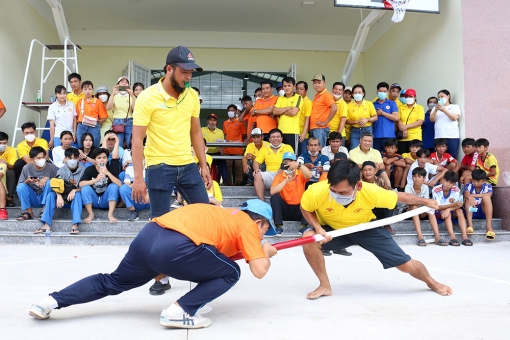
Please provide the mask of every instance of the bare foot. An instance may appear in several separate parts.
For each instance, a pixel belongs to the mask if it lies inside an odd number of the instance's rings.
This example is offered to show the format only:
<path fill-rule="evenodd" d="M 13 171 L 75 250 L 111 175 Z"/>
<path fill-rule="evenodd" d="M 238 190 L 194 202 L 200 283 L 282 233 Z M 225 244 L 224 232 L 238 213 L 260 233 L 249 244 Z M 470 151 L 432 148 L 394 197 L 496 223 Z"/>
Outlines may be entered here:
<path fill-rule="evenodd" d="M 436 282 L 434 284 L 428 285 L 430 289 L 434 290 L 434 291 L 440 295 L 445 296 L 449 296 L 453 293 L 452 289 L 449 286 Z"/>
<path fill-rule="evenodd" d="M 312 292 L 307 294 L 307 299 L 313 300 L 317 299 L 322 296 L 328 296 L 332 295 L 332 292 L 331 287 L 327 287 L 319 286 L 317 289 Z"/>
<path fill-rule="evenodd" d="M 94 219 L 94 213 L 90 213 L 87 217 L 88 218 L 83 219 L 83 223 L 88 224 L 90 224 L 93 219 Z"/>
<path fill-rule="evenodd" d="M 111 216 L 109 213 L 108 218 L 111 224 L 117 223 L 118 220 L 112 215 Z"/>

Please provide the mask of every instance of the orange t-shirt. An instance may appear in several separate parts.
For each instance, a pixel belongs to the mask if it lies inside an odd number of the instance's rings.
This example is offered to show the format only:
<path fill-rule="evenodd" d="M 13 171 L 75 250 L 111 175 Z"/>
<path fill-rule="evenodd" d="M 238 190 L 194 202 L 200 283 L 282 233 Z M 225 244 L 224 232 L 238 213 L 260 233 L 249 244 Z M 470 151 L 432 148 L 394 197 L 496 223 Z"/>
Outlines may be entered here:
<path fill-rule="evenodd" d="M 278 127 L 277 118 L 273 118 L 269 115 L 258 115 L 254 117 L 257 125 L 256 127 L 261 129 L 263 133 L 269 133 L 270 130 Z M 278 97 L 273 95 L 266 100 L 263 98 L 259 98 L 256 102 L 253 109 L 256 110 L 261 110 L 275 105 L 277 101 Z"/>
<path fill-rule="evenodd" d="M 242 136 L 246 134 L 246 127 L 245 123 L 240 121 L 236 118 L 233 122 L 229 119 L 224 122 L 223 127 L 223 131 L 225 136 L 225 140 L 230 141 L 243 142 Z M 243 148 L 224 148 L 224 154 L 231 155 L 243 155 L 244 151 Z"/>
<path fill-rule="evenodd" d="M 96 98 L 93 98 L 90 103 L 84 98 L 82 98 L 77 101 L 75 108 L 77 113 L 77 121 L 78 123 L 82 122 L 84 115 L 95 118 L 98 120 L 107 119 L 108 115 L 105 108 L 103 103 Z M 84 100 L 83 107 L 83 112 L 81 111 L 82 103 Z"/>
<path fill-rule="evenodd" d="M 284 187 L 279 193 L 285 202 L 290 205 L 296 205 L 300 204 L 301 198 L 305 190 L 305 183 L 308 181 L 305 177 L 301 171 L 297 170 L 295 178 L 290 182 L 287 183 Z M 273 187 L 279 184 L 285 180 L 286 175 L 283 171 L 275 176 L 273 181 L 272 186 Z"/>
<path fill-rule="evenodd" d="M 152 220 L 162 227 L 177 231 L 191 239 L 197 246 L 201 244 L 206 244 L 215 246 L 222 253 L 228 257 L 241 253 L 247 262 L 254 259 L 265 258 L 266 256 L 260 244 L 260 239 L 258 227 L 248 215 L 238 209 L 223 208 L 207 204 L 191 204 L 158 217 Z"/>
<path fill-rule="evenodd" d="M 327 179 L 328 172 L 322 172 L 322 173 L 319 179 L 319 182 L 326 180 L 327 182 L 328 177 Z"/>
<path fill-rule="evenodd" d="M 310 129 L 323 128 L 329 127 L 329 124 L 320 127 L 316 125 L 317 122 L 322 121 L 326 121 L 330 113 L 330 105 L 337 103 L 331 93 L 324 89 L 321 93 L 317 93 L 314 97 L 312 109 L 310 117 Z"/>
<path fill-rule="evenodd" d="M 5 106 L 1 100 L 0 101 L 0 109 L 1 109 L 5 108 Z"/>

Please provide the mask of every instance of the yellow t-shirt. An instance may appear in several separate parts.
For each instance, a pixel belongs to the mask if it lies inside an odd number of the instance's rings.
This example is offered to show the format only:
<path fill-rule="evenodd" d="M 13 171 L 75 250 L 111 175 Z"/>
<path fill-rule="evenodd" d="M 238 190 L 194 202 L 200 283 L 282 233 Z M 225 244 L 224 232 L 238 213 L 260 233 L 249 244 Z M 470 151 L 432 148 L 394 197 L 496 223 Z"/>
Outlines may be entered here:
<path fill-rule="evenodd" d="M 303 100 L 303 106 L 299 113 L 300 125 L 300 132 L 301 134 L 304 130 L 304 126 L 306 118 L 306 117 L 310 117 L 313 105 L 313 102 L 308 97 L 304 97 Z M 307 137 L 308 139 L 309 135 L 307 132 L 306 139 Z"/>
<path fill-rule="evenodd" d="M 365 100 L 362 101 L 361 105 L 357 105 L 356 101 L 352 100 L 348 105 L 348 109 L 347 120 L 353 120 L 357 121 L 361 119 L 369 118 L 377 115 L 377 114 L 372 102 Z M 369 122 L 364 126 L 367 127 L 373 124 Z M 359 124 L 354 124 L 353 127 L 359 128 Z"/>
<path fill-rule="evenodd" d="M 25 156 L 29 155 L 30 149 L 36 146 L 39 146 L 48 151 L 48 142 L 44 139 L 37 137 L 36 138 L 32 147 L 29 146 L 27 141 L 25 140 L 24 140 L 18 144 L 16 148 L 19 156 L 19 158 L 23 158 Z"/>
<path fill-rule="evenodd" d="M 392 209 L 396 206 L 397 200 L 397 193 L 393 191 L 384 189 L 374 184 L 366 183 L 362 183 L 362 189 L 357 192 L 355 200 L 346 208 L 336 202 L 330 194 L 329 184 L 326 180 L 312 185 L 306 190 L 301 199 L 301 207 L 305 210 L 311 212 L 315 212 L 319 222 L 322 225 L 328 225 L 334 229 L 339 229 L 353 226 L 373 220 L 375 217 L 371 210 L 375 208 L 383 208 Z"/>
<path fill-rule="evenodd" d="M 294 152 L 293 148 L 290 145 L 282 144 L 280 148 L 274 153 L 270 146 L 270 143 L 267 144 L 260 149 L 255 161 L 260 164 L 265 163 L 266 165 L 266 171 L 271 172 L 277 172 L 281 165 L 284 152 Z"/>
<path fill-rule="evenodd" d="M 295 94 L 289 98 L 285 96 L 280 96 L 277 101 L 275 105 L 276 108 L 293 107 L 297 107 L 300 109 L 295 116 L 280 115 L 279 117 L 278 128 L 285 134 L 300 134 L 300 113 L 303 107 L 303 98 L 299 94 Z"/>
<path fill-rule="evenodd" d="M 224 134 L 222 130 L 218 128 L 217 128 L 213 131 L 212 131 L 207 127 L 202 127 L 201 129 L 204 139 L 208 142 L 215 142 L 219 140 L 224 141 Z M 217 153 L 221 152 L 219 147 L 208 146 L 208 153 Z"/>
<path fill-rule="evenodd" d="M 206 154 L 206 163 L 210 166 L 212 165 L 213 157 L 208 154 Z M 195 163 L 199 164 L 199 160 L 197 156 L 195 154 L 194 159 Z"/>
<path fill-rule="evenodd" d="M 411 153 L 410 152 L 408 153 L 404 153 L 401 155 L 403 159 L 409 158 L 413 160 L 416 160 L 417 158 L 418 157 L 413 157 Z"/>
<path fill-rule="evenodd" d="M 213 179 L 213 184 L 209 190 L 206 190 L 208 194 L 208 195 L 213 197 L 218 201 L 222 202 L 222 193 L 219 185 L 216 180 L 215 182 Z"/>
<path fill-rule="evenodd" d="M 200 104 L 197 92 L 192 89 L 187 88 L 180 94 L 178 99 L 171 97 L 163 88 L 162 83 L 163 77 L 158 83 L 151 86 L 139 94 L 135 106 L 133 117 L 134 119 L 133 124 L 137 126 L 143 126 L 147 127 L 147 135 L 146 146 L 144 150 L 145 160 L 146 167 L 160 164 L 177 165 L 184 165 L 193 163 L 193 158 L 190 151 L 191 139 L 190 134 L 192 117 L 199 118 L 200 108 Z"/>
<path fill-rule="evenodd" d="M 383 162 L 381 154 L 378 150 L 371 148 L 370 149 L 366 155 L 361 149 L 360 146 L 357 147 L 349 151 L 349 155 L 350 159 L 358 164 L 361 164 L 366 161 L 371 161 L 377 164 L 377 163 L 381 163 Z"/>
<path fill-rule="evenodd" d="M 340 124 L 341 118 L 342 117 L 346 117 L 347 119 L 348 111 L 348 107 L 347 103 L 342 99 L 344 98 L 340 98 L 340 99 L 336 101 L 337 107 L 338 109 L 335 115 L 329 124 L 330 126 L 330 133 L 332 132 L 336 132 L 338 129 Z M 345 126 L 344 128 L 341 132 L 342 136 L 345 137 Z"/>
<path fill-rule="evenodd" d="M 18 159 L 18 155 L 15 149 L 9 146 L 7 146 L 4 152 L 0 154 L 0 159 L 1 159 L 5 160 L 7 164 L 14 165 L 14 164 Z"/>
<path fill-rule="evenodd" d="M 248 144 L 245 150 L 244 156 L 245 155 L 251 153 L 256 158 L 261 150 L 262 150 L 267 147 L 270 143 L 265 141 L 262 141 L 263 144 L 260 150 L 256 147 L 254 142 Z"/>
<path fill-rule="evenodd" d="M 113 98 L 114 105 L 112 110 L 113 112 L 113 118 L 116 119 L 123 119 L 128 118 L 132 118 L 133 116 L 133 112 L 129 108 L 132 103 L 133 103 L 132 98 L 130 98 L 129 94 L 124 95 L 118 94 Z M 129 114 L 128 112 L 129 109 Z"/>
<path fill-rule="evenodd" d="M 424 107 L 415 103 L 410 109 L 407 105 L 403 105 L 399 107 L 399 118 L 401 122 L 405 125 L 414 123 L 419 120 L 424 121 L 425 117 Z M 408 138 L 401 140 L 404 141 L 410 141 L 415 139 L 422 140 L 422 130 L 421 126 L 419 126 L 414 128 L 408 129 Z"/>
<path fill-rule="evenodd" d="M 67 100 L 73 103 L 75 107 L 79 99 L 85 98 L 84 95 L 83 91 L 79 94 L 81 95 L 77 95 L 72 91 L 67 94 Z"/>

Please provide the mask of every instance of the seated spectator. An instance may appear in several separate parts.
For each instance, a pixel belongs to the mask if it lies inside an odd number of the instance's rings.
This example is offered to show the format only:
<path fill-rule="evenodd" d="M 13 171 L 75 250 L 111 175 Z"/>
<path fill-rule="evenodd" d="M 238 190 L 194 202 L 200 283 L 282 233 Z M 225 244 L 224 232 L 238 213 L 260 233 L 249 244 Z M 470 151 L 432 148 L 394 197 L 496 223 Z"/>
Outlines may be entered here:
<path fill-rule="evenodd" d="M 418 158 L 416 154 L 418 150 L 422 149 L 422 141 L 416 139 L 409 142 L 409 152 L 402 153 L 402 157 L 406 164 L 405 168 L 404 169 L 402 180 L 400 184 L 401 188 L 406 186 L 408 176 L 410 167 L 417 159 Z M 400 141 L 399 144 L 400 146 Z"/>
<path fill-rule="evenodd" d="M 38 146 L 42 147 L 46 151 L 48 151 L 48 144 L 46 140 L 38 137 L 36 137 L 36 127 L 35 123 L 31 122 L 27 122 L 21 126 L 21 130 L 24 136 L 24 141 L 20 142 L 16 147 L 19 158 L 14 165 L 14 169 L 16 177 L 16 182 L 18 182 L 22 171 L 24 166 L 33 162 L 32 157 L 30 157 L 29 152 L 32 148 Z"/>
<path fill-rule="evenodd" d="M 207 121 L 208 124 L 207 127 L 202 127 L 201 129 L 203 137 L 207 142 L 223 142 L 225 139 L 224 134 L 222 130 L 217 128 L 218 120 L 218 116 L 213 113 L 208 116 Z M 213 156 L 213 165 L 217 166 L 218 178 L 217 176 L 218 182 L 222 181 L 224 185 L 229 184 L 228 171 L 226 161 L 223 159 L 214 159 L 214 156 L 222 155 L 222 148 L 216 147 L 208 147 L 208 151 L 209 155 Z"/>
<path fill-rule="evenodd" d="M 318 182 L 320 177 L 323 172 L 328 172 L 330 167 L 330 163 L 328 155 L 321 155 L 320 152 L 321 147 L 319 139 L 314 137 L 309 138 L 307 147 L 308 151 L 300 155 L 298 159 L 298 163 L 308 168 L 311 172 L 312 176 L 306 184 L 306 189 L 310 185 L 314 183 Z"/>
<path fill-rule="evenodd" d="M 231 103 L 228 107 L 228 115 L 229 119 L 224 122 L 223 126 L 223 130 L 225 134 L 225 139 L 230 142 L 242 142 L 246 137 L 246 127 L 245 123 L 239 120 L 236 116 L 237 106 Z M 243 176 L 242 161 L 238 160 L 228 159 L 226 162 L 228 173 L 228 177 L 233 183 L 240 184 Z M 224 148 L 223 155 L 243 155 L 243 148 L 230 147 L 228 148 Z M 235 172 L 232 170 L 235 169 Z"/>
<path fill-rule="evenodd" d="M 117 135 L 113 130 L 109 130 L 105 132 L 102 143 L 101 143 L 100 147 L 107 149 L 110 155 L 109 156 L 108 160 L 110 161 L 112 160 L 113 152 L 114 148 L 118 148 L 118 150 L 119 158 L 122 159 L 124 155 L 125 150 L 124 149 L 121 145 L 119 135 Z"/>
<path fill-rule="evenodd" d="M 77 114 L 74 124 L 74 135 L 78 142 L 78 146 L 82 148 L 81 139 L 82 135 L 87 132 L 91 133 L 94 137 L 94 146 L 97 147 L 101 138 L 100 133 L 100 125 L 108 119 L 108 115 L 102 102 L 96 98 L 93 97 L 94 92 L 93 83 L 90 81 L 84 81 L 81 86 L 84 96 L 85 97 L 78 100 L 75 105 Z"/>
<path fill-rule="evenodd" d="M 467 234 L 473 234 L 474 232 L 472 219 L 479 219 L 486 220 L 486 240 L 493 241 L 497 237 L 492 227 L 492 223 L 493 207 L 491 198 L 492 196 L 492 185 L 485 183 L 486 178 L 486 174 L 483 170 L 477 169 L 472 172 L 472 182 L 466 185 L 464 191 L 465 208 L 467 220 Z"/>
<path fill-rule="evenodd" d="M 34 216 L 32 208 L 39 208 L 43 207 L 43 201 L 50 189 L 49 180 L 57 175 L 58 168 L 54 165 L 46 161 L 47 155 L 47 151 L 43 148 L 39 146 L 35 146 L 29 151 L 29 155 L 32 161 L 23 168 L 16 190 L 21 203 L 21 207 L 23 211 L 17 218 L 18 221 L 32 220 Z"/>
<path fill-rule="evenodd" d="M 410 167 L 407 179 L 407 183 L 413 183 L 412 176 L 412 172 L 415 168 L 419 167 L 423 168 L 427 171 L 427 175 L 425 180 L 425 184 L 431 188 L 435 187 L 445 175 L 448 170 L 439 165 L 432 164 L 429 157 L 430 153 L 428 149 L 421 149 L 416 152 L 417 159 Z"/>
<path fill-rule="evenodd" d="M 476 152 L 475 141 L 473 138 L 465 138 L 462 142 L 462 150 L 465 155 L 461 162 L 461 170 L 462 174 L 460 180 L 460 184 L 466 184 L 471 182 L 472 176 L 471 178 L 472 171 L 476 170 L 476 165 L 478 157 L 478 153 Z"/>
<path fill-rule="evenodd" d="M 305 183 L 313 176 L 308 168 L 299 164 L 296 160 L 296 155 L 291 152 L 286 152 L 283 156 L 281 168 L 283 170 L 275 176 L 270 191 L 271 196 L 270 201 L 273 213 L 273 217 L 276 228 L 277 235 L 283 234 L 283 221 L 300 221 L 301 225 L 299 230 L 301 234 L 307 229 L 307 222 L 302 215 L 300 207 L 300 201 L 305 189 Z"/>
<path fill-rule="evenodd" d="M 124 142 L 129 143 L 131 137 L 133 126 L 133 111 L 136 99 L 129 85 L 129 78 L 125 76 L 121 76 L 118 80 L 116 85 L 113 87 L 112 94 L 109 99 L 107 105 L 107 109 L 113 110 L 113 122 L 112 127 L 117 133 L 119 140 L 119 145 L 124 147 Z"/>
<path fill-rule="evenodd" d="M 81 141 L 82 147 L 78 148 L 80 155 L 80 160 L 84 165 L 86 167 L 93 165 L 95 161 L 90 157 L 90 155 L 96 148 L 94 145 L 94 138 L 92 134 L 87 132 L 88 133 L 84 133 L 81 137 Z"/>
<path fill-rule="evenodd" d="M 43 225 L 40 229 L 36 230 L 35 233 L 44 233 L 52 224 L 55 208 L 71 208 L 72 214 L 72 225 L 70 233 L 74 235 L 79 233 L 79 226 L 82 222 L 81 217 L 83 206 L 81 193 L 78 187 L 81 179 L 85 170 L 84 165 L 79 160 L 79 153 L 77 149 L 72 147 L 65 150 L 64 166 L 57 170 L 56 179 L 62 180 L 61 184 L 73 186 L 69 193 L 55 191 L 52 185 L 52 190 L 49 189 L 44 200 L 45 208 L 41 217 L 41 221 Z"/>
<path fill-rule="evenodd" d="M 371 161 L 375 163 L 377 171 L 377 176 L 380 176 L 386 182 L 387 186 L 391 188 L 391 183 L 389 178 L 385 171 L 385 166 L 382 159 L 380 152 L 376 150 L 371 147 L 373 139 L 372 132 L 366 131 L 361 134 L 360 144 L 355 148 L 350 150 L 349 155 L 351 160 L 358 164 L 359 168 L 362 169 L 362 164 L 366 161 Z M 351 138 L 352 141 L 352 135 Z"/>
<path fill-rule="evenodd" d="M 446 138 L 436 138 L 434 141 L 434 147 L 436 151 L 432 153 L 430 157 L 433 163 L 434 164 L 439 165 L 450 170 L 458 173 L 461 167 L 461 163 L 456 160 L 453 156 L 446 152 L 448 148 L 448 142 Z"/>
<path fill-rule="evenodd" d="M 204 137 L 203 142 L 204 140 L 204 150 L 206 154 L 206 163 L 208 164 L 212 164 L 213 160 L 213 158 L 208 154 L 207 153 L 208 151 L 207 142 Z M 198 157 L 196 156 L 195 151 L 193 147 L 191 147 L 191 152 L 193 156 L 195 163 L 199 163 Z M 142 145 L 145 145 L 145 141 L 144 139 L 144 144 Z M 129 154 L 131 154 L 130 152 Z"/>
<path fill-rule="evenodd" d="M 347 154 L 346 154 L 342 152 L 337 152 L 339 153 L 335 154 L 334 158 L 330 160 L 330 168 L 334 163 L 335 162 L 341 160 L 347 160 L 348 158 Z M 320 177 L 319 180 L 319 182 L 323 181 L 328 179 L 328 172 L 323 172 Z"/>
<path fill-rule="evenodd" d="M 475 141 L 475 145 L 478 156 L 477 160 L 476 167 L 486 172 L 486 182 L 492 186 L 496 186 L 498 182 L 498 178 L 500 172 L 497 159 L 494 155 L 488 152 L 489 145 L 489 141 L 484 138 L 480 138 Z"/>
<path fill-rule="evenodd" d="M 406 163 L 402 156 L 397 153 L 398 147 L 398 140 L 395 138 L 386 139 L 384 149 L 385 147 L 385 152 L 382 153 L 382 158 L 388 178 L 393 178 L 394 187 L 399 191 L 403 191 L 405 187 L 401 186 L 402 182 L 404 170 L 406 166 Z M 405 177 L 404 182 L 405 184 Z"/>
<path fill-rule="evenodd" d="M 55 91 L 56 101 L 51 104 L 48 108 L 48 114 L 47 119 L 50 125 L 50 140 L 48 145 L 51 150 L 55 147 L 61 146 L 60 136 L 63 131 L 74 131 L 74 120 L 77 114 L 75 108 L 74 103 L 67 100 L 67 91 L 64 85 L 56 85 Z"/>
<path fill-rule="evenodd" d="M 223 198 L 222 194 L 221 189 L 217 181 L 213 180 L 210 189 L 206 189 L 209 199 L 209 203 L 212 205 L 222 206 Z M 182 195 L 179 193 L 177 193 L 177 198 L 171 206 L 171 208 L 179 208 L 189 204 L 182 199 Z M 208 169 L 210 172 L 210 165 L 213 163 L 208 161 L 207 164 Z M 201 174 L 201 169 L 199 164 L 197 164 L 199 172 Z"/>
<path fill-rule="evenodd" d="M 126 150 L 122 161 L 126 166 L 124 172 L 125 174 L 123 183 L 119 190 L 119 193 L 126 206 L 130 212 L 128 219 L 128 221 L 137 221 L 139 218 L 139 211 L 146 209 L 150 209 L 150 203 L 148 193 L 146 195 L 145 199 L 147 203 L 139 203 L 134 201 L 132 197 L 132 187 L 135 179 L 134 174 L 134 169 L 132 163 L 132 159 L 130 150 Z M 145 181 L 145 165 L 144 163 L 143 174 L 143 178 Z"/>
<path fill-rule="evenodd" d="M 345 154 L 347 159 L 347 157 L 349 153 L 347 149 L 343 146 L 342 147 L 342 142 L 343 138 L 340 132 L 334 131 L 336 132 L 331 132 L 329 135 L 330 144 L 328 146 L 324 146 L 321 150 L 321 154 L 327 156 L 331 162 L 332 158 L 333 159 L 336 154 L 340 152 Z"/>
<path fill-rule="evenodd" d="M 119 188 L 121 184 L 119 177 L 119 172 L 120 164 L 119 160 L 118 149 L 114 147 L 114 152 L 112 161 L 108 163 L 109 151 L 103 148 L 96 148 L 91 154 L 91 158 L 95 161 L 95 165 L 87 167 L 84 173 L 79 184 L 81 190 L 83 203 L 88 215 L 83 222 L 89 225 L 94 218 L 94 214 L 92 208 L 108 209 L 108 218 L 111 224 L 118 222 L 113 213 L 119 198 Z"/>
<path fill-rule="evenodd" d="M 13 197 L 16 189 L 16 175 L 14 169 L 14 165 L 18 158 L 16 150 L 8 145 L 8 135 L 5 133 L 0 131 L 0 219 L 7 218 L 7 214 L 6 207 L 14 207 Z"/>
<path fill-rule="evenodd" d="M 54 147 L 52 151 L 53 164 L 55 164 L 58 168 L 62 168 L 64 166 L 65 152 L 67 149 L 72 148 L 72 144 L 74 140 L 72 133 L 66 130 L 61 132 L 59 136 L 58 141 L 59 146 Z"/>
<path fill-rule="evenodd" d="M 462 235 L 462 240 L 461 244 L 467 246 L 471 246 L 474 244 L 467 238 L 466 223 L 462 208 L 463 207 L 462 196 L 459 188 L 455 185 L 458 181 L 458 174 L 452 171 L 447 171 L 444 176 L 444 183 L 435 187 L 432 192 L 433 197 L 439 205 L 439 209 L 435 213 L 438 223 L 445 222 L 445 225 L 450 238 L 449 245 L 454 246 L 460 246 L 453 231 L 453 224 L 457 219 Z M 419 151 L 422 151 L 428 152 L 427 148 Z"/>
<path fill-rule="evenodd" d="M 253 172 L 253 164 L 260 150 L 269 146 L 269 142 L 263 141 L 262 135 L 262 131 L 258 128 L 256 128 L 251 131 L 251 135 L 253 142 L 248 144 L 245 150 L 245 153 L 242 160 L 243 167 L 243 171 L 246 175 L 247 179 L 247 185 L 253 185 L 254 181 Z M 266 164 L 260 164 L 258 168 L 262 171 L 266 171 Z"/>
<path fill-rule="evenodd" d="M 286 77 L 282 79 L 284 95 L 279 97 L 273 109 L 273 115 L 279 118 L 278 121 L 278 127 L 283 133 L 283 142 L 288 145 L 292 146 L 294 150 L 298 150 L 300 130 L 300 112 L 303 108 L 303 100 L 300 94 L 295 93 L 295 79 L 292 77 Z"/>
<path fill-rule="evenodd" d="M 413 223 L 416 230 L 418 239 L 417 244 L 419 246 L 426 246 L 427 244 L 424 239 L 421 229 L 420 219 L 425 218 L 427 215 L 433 231 L 435 239 L 434 244 L 441 246 L 447 246 L 448 244 L 446 241 L 442 240 L 439 234 L 438 224 L 434 212 L 424 213 L 412 217 Z M 429 199 L 429 187 L 424 183 L 426 179 L 427 173 L 425 169 L 418 167 L 412 170 L 412 176 L 413 182 L 406 185 L 405 192 L 422 198 Z M 410 211 L 418 208 L 421 206 L 411 206 L 407 209 Z"/>
<path fill-rule="evenodd" d="M 350 150 L 357 148 L 364 133 L 370 133 L 372 136 L 372 123 L 378 120 L 378 116 L 375 110 L 373 103 L 364 99 L 366 93 L 363 85 L 359 84 L 353 86 L 352 92 L 354 100 L 348 105 L 348 111 L 346 124 L 350 126 Z"/>
<path fill-rule="evenodd" d="M 98 98 L 103 104 L 107 113 L 108 117 L 101 125 L 100 130 L 100 135 L 103 136 L 105 132 L 112 129 L 114 112 L 112 109 L 107 109 L 107 107 L 109 100 L 111 96 L 109 92 L 108 91 L 107 87 L 103 86 L 101 86 L 97 88 L 96 93 L 96 98 Z"/>
<path fill-rule="evenodd" d="M 257 196 L 260 200 L 264 200 L 264 189 L 268 189 L 270 188 L 275 177 L 281 166 L 283 154 L 286 152 L 294 152 L 291 146 L 282 143 L 282 132 L 278 129 L 273 129 L 269 131 L 269 141 L 270 143 L 264 146 L 259 150 L 258 154 L 253 163 L 254 186 Z M 264 163 L 266 166 L 266 171 L 262 171 L 259 166 Z"/>
<path fill-rule="evenodd" d="M 377 114 L 378 118 L 373 124 L 373 136 L 374 134 L 373 148 L 381 152 L 384 150 L 386 140 L 390 138 L 395 138 L 395 124 L 399 119 L 398 108 L 396 103 L 392 100 L 388 98 L 389 84 L 385 82 L 381 82 L 377 86 L 378 95 L 377 100 L 375 100 L 373 104 Z"/>

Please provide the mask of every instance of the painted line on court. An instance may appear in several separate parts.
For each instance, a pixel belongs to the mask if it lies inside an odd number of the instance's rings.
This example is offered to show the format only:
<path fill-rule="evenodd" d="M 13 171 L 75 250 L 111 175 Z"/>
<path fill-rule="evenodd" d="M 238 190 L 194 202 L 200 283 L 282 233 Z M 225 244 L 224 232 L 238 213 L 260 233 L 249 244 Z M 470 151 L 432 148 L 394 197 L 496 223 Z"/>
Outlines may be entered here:
<path fill-rule="evenodd" d="M 78 256 L 75 258 L 74 255 L 69 256 L 54 258 L 48 258 L 29 260 L 12 262 L 8 262 L 0 263 L 0 267 L 2 265 L 17 264 L 28 263 L 41 262 L 53 260 L 62 260 L 69 259 L 73 260 L 74 259 L 78 258 Z M 112 256 L 121 256 L 126 254 L 124 253 L 120 254 L 115 254 L 95 255 L 91 255 L 79 256 L 80 259 L 85 258 L 103 257 Z"/>

